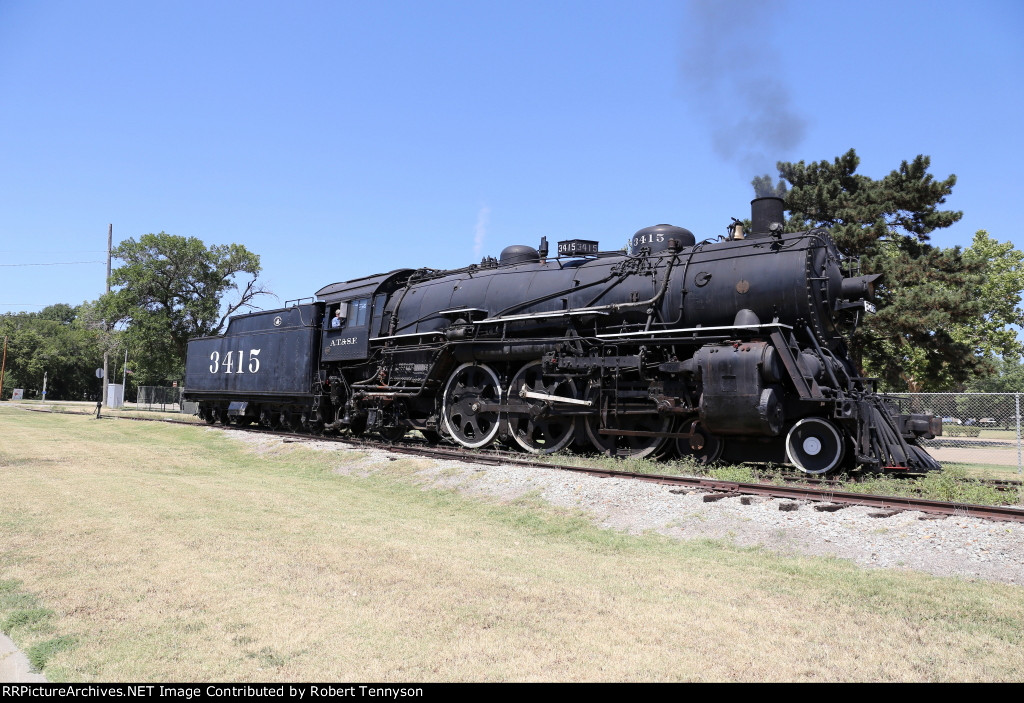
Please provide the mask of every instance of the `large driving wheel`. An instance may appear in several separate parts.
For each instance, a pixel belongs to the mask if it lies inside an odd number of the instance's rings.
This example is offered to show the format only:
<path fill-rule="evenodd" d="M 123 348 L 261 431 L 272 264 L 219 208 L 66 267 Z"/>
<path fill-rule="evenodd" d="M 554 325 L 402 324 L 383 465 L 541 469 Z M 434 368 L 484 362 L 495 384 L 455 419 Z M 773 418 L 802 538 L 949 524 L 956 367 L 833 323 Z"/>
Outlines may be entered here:
<path fill-rule="evenodd" d="M 586 426 L 586 432 L 589 440 L 597 451 L 611 457 L 622 458 L 636 458 L 657 457 L 669 440 L 661 435 L 669 432 L 672 422 L 671 417 L 659 415 L 655 412 L 636 414 L 607 414 L 607 426 L 602 420 L 603 413 L 589 417 Z M 597 387 L 592 387 L 587 394 L 596 407 L 600 407 L 601 399 Z M 626 434 L 615 434 L 620 431 Z"/>
<path fill-rule="evenodd" d="M 509 431 L 514 441 L 523 449 L 533 454 L 549 454 L 559 451 L 573 441 L 576 427 L 576 416 L 560 414 L 557 401 L 520 397 L 523 390 L 540 394 L 577 399 L 576 383 L 564 374 L 544 374 L 542 361 L 528 363 L 515 375 L 509 387 L 508 398 L 509 411 L 508 418 Z M 563 404 L 562 408 L 573 407 Z"/>
<path fill-rule="evenodd" d="M 815 475 L 824 474 L 836 467 L 843 458 L 845 447 L 841 433 L 833 424 L 823 418 L 809 417 L 798 421 L 788 432 L 785 445 L 787 459 L 805 473 Z"/>
<path fill-rule="evenodd" d="M 464 363 L 453 372 L 445 388 L 442 401 L 442 415 L 446 430 L 456 442 L 467 448 L 481 448 L 492 442 L 499 431 L 499 415 L 497 411 L 484 409 L 483 405 L 497 405 L 501 402 L 502 391 L 497 374 L 484 364 Z"/>

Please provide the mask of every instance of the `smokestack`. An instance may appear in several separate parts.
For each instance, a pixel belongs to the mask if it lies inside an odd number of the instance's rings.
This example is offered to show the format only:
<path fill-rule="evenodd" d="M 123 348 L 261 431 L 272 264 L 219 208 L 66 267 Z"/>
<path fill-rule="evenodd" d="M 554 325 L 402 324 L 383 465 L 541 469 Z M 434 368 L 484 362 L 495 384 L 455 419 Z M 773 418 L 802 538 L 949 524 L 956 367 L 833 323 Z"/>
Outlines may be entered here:
<path fill-rule="evenodd" d="M 776 233 L 781 234 L 783 230 L 785 221 L 784 213 L 785 209 L 784 201 L 780 198 L 774 196 L 757 198 L 751 201 L 751 215 L 752 223 L 750 237 L 765 236 Z M 772 228 L 773 223 L 778 227 Z"/>

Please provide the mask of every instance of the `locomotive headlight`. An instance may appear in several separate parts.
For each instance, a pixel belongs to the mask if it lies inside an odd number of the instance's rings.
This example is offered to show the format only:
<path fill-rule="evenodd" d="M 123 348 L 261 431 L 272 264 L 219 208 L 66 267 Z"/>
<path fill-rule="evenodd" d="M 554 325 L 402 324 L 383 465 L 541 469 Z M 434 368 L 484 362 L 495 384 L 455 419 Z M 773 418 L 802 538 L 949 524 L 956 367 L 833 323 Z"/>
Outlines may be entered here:
<path fill-rule="evenodd" d="M 873 274 L 869 275 L 843 279 L 841 286 L 840 297 L 846 300 L 855 300 L 860 299 L 869 300 L 873 300 L 875 295 L 875 283 L 882 274 Z"/>

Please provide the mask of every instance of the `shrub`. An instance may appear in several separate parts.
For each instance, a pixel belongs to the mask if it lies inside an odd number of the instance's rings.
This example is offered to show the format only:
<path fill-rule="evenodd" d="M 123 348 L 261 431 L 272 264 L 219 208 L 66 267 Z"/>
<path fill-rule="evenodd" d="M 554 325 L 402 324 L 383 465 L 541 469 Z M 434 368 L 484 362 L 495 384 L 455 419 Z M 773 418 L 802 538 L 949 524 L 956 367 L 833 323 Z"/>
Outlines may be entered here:
<path fill-rule="evenodd" d="M 943 435 L 948 436 L 956 436 L 979 437 L 981 428 L 974 426 L 964 426 L 950 425 L 943 427 Z"/>

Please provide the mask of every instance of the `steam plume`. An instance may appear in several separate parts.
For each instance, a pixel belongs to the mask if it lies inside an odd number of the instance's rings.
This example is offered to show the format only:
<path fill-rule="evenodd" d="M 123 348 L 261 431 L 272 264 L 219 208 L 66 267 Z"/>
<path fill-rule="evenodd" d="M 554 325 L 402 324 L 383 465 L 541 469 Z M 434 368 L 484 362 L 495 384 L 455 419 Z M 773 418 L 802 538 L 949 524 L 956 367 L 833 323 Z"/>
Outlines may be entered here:
<path fill-rule="evenodd" d="M 724 159 L 741 167 L 746 175 L 774 169 L 775 162 L 798 146 L 804 138 L 806 123 L 792 108 L 787 87 L 771 70 L 772 57 L 783 47 L 774 18 L 783 4 L 782 0 L 691 0 L 688 7 L 681 67 L 685 96 L 696 114 L 709 125 L 713 149 Z"/>

